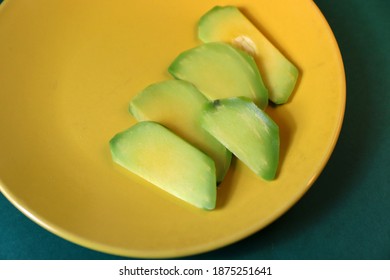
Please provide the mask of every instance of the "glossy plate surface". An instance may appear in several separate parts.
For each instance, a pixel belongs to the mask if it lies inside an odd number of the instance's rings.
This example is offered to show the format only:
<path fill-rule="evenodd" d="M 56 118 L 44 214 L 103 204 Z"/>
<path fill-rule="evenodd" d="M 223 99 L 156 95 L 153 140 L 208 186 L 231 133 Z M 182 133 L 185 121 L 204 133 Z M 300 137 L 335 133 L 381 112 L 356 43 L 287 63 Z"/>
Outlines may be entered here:
<path fill-rule="evenodd" d="M 336 143 L 343 119 L 345 103 L 345 79 L 342 61 L 337 44 L 326 21 L 313 2 L 308 0 L 252 1 L 68 1 L 25 1 L 6 0 L 0 7 L 0 189 L 13 204 L 30 218 L 50 231 L 70 241 L 102 252 L 135 257 L 172 257 L 189 255 L 208 251 L 233 243 L 263 228 L 288 210 L 308 189 L 323 169 Z M 277 179 L 267 184 L 236 160 L 218 192 L 217 210 L 207 212 L 192 208 L 116 166 L 111 160 L 108 142 L 114 134 L 131 126 L 135 121 L 127 111 L 128 102 L 138 92 L 151 83 L 169 78 L 166 69 L 178 53 L 200 43 L 196 38 L 195 26 L 200 16 L 216 4 L 237 5 L 300 69 L 301 77 L 289 104 L 277 107 L 269 107 L 268 112 L 281 127 L 281 160 Z"/>

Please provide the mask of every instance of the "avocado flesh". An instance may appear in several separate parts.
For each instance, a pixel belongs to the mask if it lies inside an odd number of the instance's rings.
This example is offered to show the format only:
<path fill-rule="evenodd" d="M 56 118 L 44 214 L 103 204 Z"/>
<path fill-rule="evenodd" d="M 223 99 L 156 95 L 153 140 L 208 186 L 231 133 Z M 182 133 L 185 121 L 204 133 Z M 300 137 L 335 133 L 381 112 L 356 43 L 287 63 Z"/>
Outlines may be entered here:
<path fill-rule="evenodd" d="M 231 44 L 244 50 L 253 56 L 259 68 L 265 83 L 269 91 L 269 99 L 276 104 L 282 104 L 288 101 L 295 87 L 298 78 L 299 72 L 296 66 L 291 62 L 262 34 L 249 20 L 246 16 L 241 13 L 239 9 L 233 6 L 216 6 L 202 16 L 198 24 L 198 36 L 201 41 L 206 43 L 210 42 L 221 41 Z"/>
<path fill-rule="evenodd" d="M 215 208 L 216 200 L 216 189 L 215 166 L 213 160 L 202 152 L 197 149 L 163 126 L 154 122 L 140 122 L 124 131 L 119 133 L 112 138 L 110 142 L 110 147 L 113 161 L 141 177 L 160 188 L 194 206 L 204 209 L 211 210 Z"/>
<path fill-rule="evenodd" d="M 129 110 L 134 117 L 139 121 L 154 121 L 161 124 L 208 155 L 214 160 L 216 167 L 216 177 L 218 182 L 221 182 L 225 176 L 229 168 L 232 154 L 219 142 L 201 127 L 199 119 L 201 111 L 204 105 L 208 103 L 208 99 L 194 86 L 188 82 L 179 80 L 167 80 L 150 85 L 133 98 L 130 103 Z"/>
<path fill-rule="evenodd" d="M 172 62 L 168 69 L 169 73 L 177 79 L 189 81 L 197 87 L 208 99 L 213 100 L 238 96 L 244 96 L 249 98 L 255 102 L 260 108 L 265 108 L 268 103 L 268 92 L 264 84 L 254 59 L 246 53 L 228 44 L 220 42 L 214 42 L 201 45 L 183 52 Z"/>
<path fill-rule="evenodd" d="M 262 110 L 249 100 L 244 98 L 228 98 L 230 99 L 217 100 L 208 104 L 204 109 L 201 118 L 202 126 L 212 135 L 225 146 L 239 159 L 258 175 L 265 180 L 269 181 L 275 178 L 279 160 L 279 129 L 276 123 Z"/>

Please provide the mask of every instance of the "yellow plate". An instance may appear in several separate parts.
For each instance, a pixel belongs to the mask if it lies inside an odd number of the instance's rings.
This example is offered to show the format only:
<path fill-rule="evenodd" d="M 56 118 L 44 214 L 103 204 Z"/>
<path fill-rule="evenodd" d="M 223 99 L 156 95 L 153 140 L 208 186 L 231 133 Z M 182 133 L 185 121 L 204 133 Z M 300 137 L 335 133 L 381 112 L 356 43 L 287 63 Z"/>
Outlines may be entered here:
<path fill-rule="evenodd" d="M 233 243 L 261 229 L 284 213 L 305 193 L 324 167 L 336 143 L 343 119 L 345 103 L 345 79 L 342 61 L 336 41 L 326 21 L 314 3 L 310 0 L 206 1 L 96 1 L 42 0 L 28 1 L 6 0 L 0 7 L 0 187 L 5 196 L 27 216 L 48 230 L 68 240 L 99 251 L 126 256 L 151 258 L 184 256 L 208 251 Z M 127 111 L 128 102 L 138 92 L 150 83 L 168 78 L 167 67 L 179 52 L 199 44 L 195 32 L 195 26 L 200 16 L 216 4 L 230 4 L 239 6 L 271 40 L 300 68 L 301 74 L 297 89 L 289 104 L 267 110 L 281 127 L 281 161 L 277 179 L 267 184 L 236 160 L 218 192 L 217 210 L 210 212 L 202 211 L 187 205 L 119 168 L 111 161 L 108 142 L 114 134 L 131 126 L 135 121 Z"/>

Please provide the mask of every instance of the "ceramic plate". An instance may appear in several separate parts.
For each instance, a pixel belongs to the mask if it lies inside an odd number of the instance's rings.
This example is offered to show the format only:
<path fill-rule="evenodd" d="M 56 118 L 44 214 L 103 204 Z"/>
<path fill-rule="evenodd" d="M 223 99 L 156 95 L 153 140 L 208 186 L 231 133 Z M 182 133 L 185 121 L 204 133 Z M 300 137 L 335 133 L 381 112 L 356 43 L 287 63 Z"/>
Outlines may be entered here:
<path fill-rule="evenodd" d="M 28 217 L 51 232 L 80 245 L 108 253 L 134 257 L 163 258 L 184 256 L 208 251 L 233 243 L 263 228 L 288 210 L 309 188 L 325 166 L 339 135 L 345 107 L 345 79 L 342 61 L 336 41 L 326 21 L 314 3 L 309 0 L 249 1 L 95 1 L 43 0 L 27 1 L 5 0 L 0 7 L 0 187 L 5 196 Z M 168 65 L 182 51 L 200 44 L 196 36 L 196 24 L 201 15 L 217 4 L 222 5 L 237 5 L 280 50 L 300 68 L 301 76 L 297 88 L 288 104 L 276 107 L 270 106 L 267 111 L 279 125 L 281 133 L 281 156 L 277 179 L 271 182 L 264 182 L 238 161 L 234 160 L 227 176 L 219 189 L 217 206 L 214 211 L 199 210 L 180 201 L 115 165 L 111 160 L 108 142 L 114 135 L 136 123 L 126 109 L 132 97 L 150 83 L 170 78 L 167 72 Z"/>

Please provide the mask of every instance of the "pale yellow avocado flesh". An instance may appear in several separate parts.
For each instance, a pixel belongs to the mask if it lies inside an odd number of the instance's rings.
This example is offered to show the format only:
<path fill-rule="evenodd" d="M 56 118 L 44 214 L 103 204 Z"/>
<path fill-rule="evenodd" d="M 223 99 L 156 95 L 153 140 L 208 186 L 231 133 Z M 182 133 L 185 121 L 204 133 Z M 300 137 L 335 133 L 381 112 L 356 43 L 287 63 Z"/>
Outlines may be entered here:
<path fill-rule="evenodd" d="M 110 146 L 112 157 L 115 162 L 123 167 L 176 197 L 196 207 L 208 210 L 214 209 L 216 202 L 216 188 L 215 165 L 212 159 L 205 154 L 194 147 L 172 132 L 158 123 L 145 121 L 138 123 L 126 130 L 115 135 L 110 142 Z"/>
<path fill-rule="evenodd" d="M 198 24 L 198 38 L 205 43 L 221 41 L 231 44 L 245 51 L 254 57 L 266 86 L 268 90 L 269 98 L 274 104 L 282 104 L 288 101 L 295 87 L 298 78 L 299 72 L 296 66 L 291 62 L 267 39 L 237 7 L 233 6 L 216 6 L 203 15 Z"/>
<path fill-rule="evenodd" d="M 167 80 L 151 84 L 135 96 L 130 103 L 129 110 L 134 117 L 139 121 L 154 121 L 161 124 L 208 155 L 214 160 L 216 167 L 216 173 L 217 181 L 221 182 L 225 176 L 229 168 L 232 155 L 224 146 L 200 126 L 200 114 L 202 109 L 208 100 L 195 86 L 188 82 L 180 80 Z"/>
<path fill-rule="evenodd" d="M 252 100 L 262 109 L 266 108 L 268 104 L 268 91 L 264 84 L 260 73 L 253 57 L 241 50 L 223 42 L 206 43 L 184 51 L 178 55 L 168 68 L 169 73 L 177 79 L 189 81 L 193 84 L 210 100 L 240 96 L 244 96 Z"/>
<path fill-rule="evenodd" d="M 201 118 L 202 125 L 206 130 L 223 144 L 240 160 L 259 176 L 265 180 L 269 181 L 274 179 L 278 168 L 280 143 L 279 134 L 279 127 L 265 112 L 257 107 L 251 100 L 241 97 L 232 98 L 217 100 L 208 104 L 204 109 Z"/>

